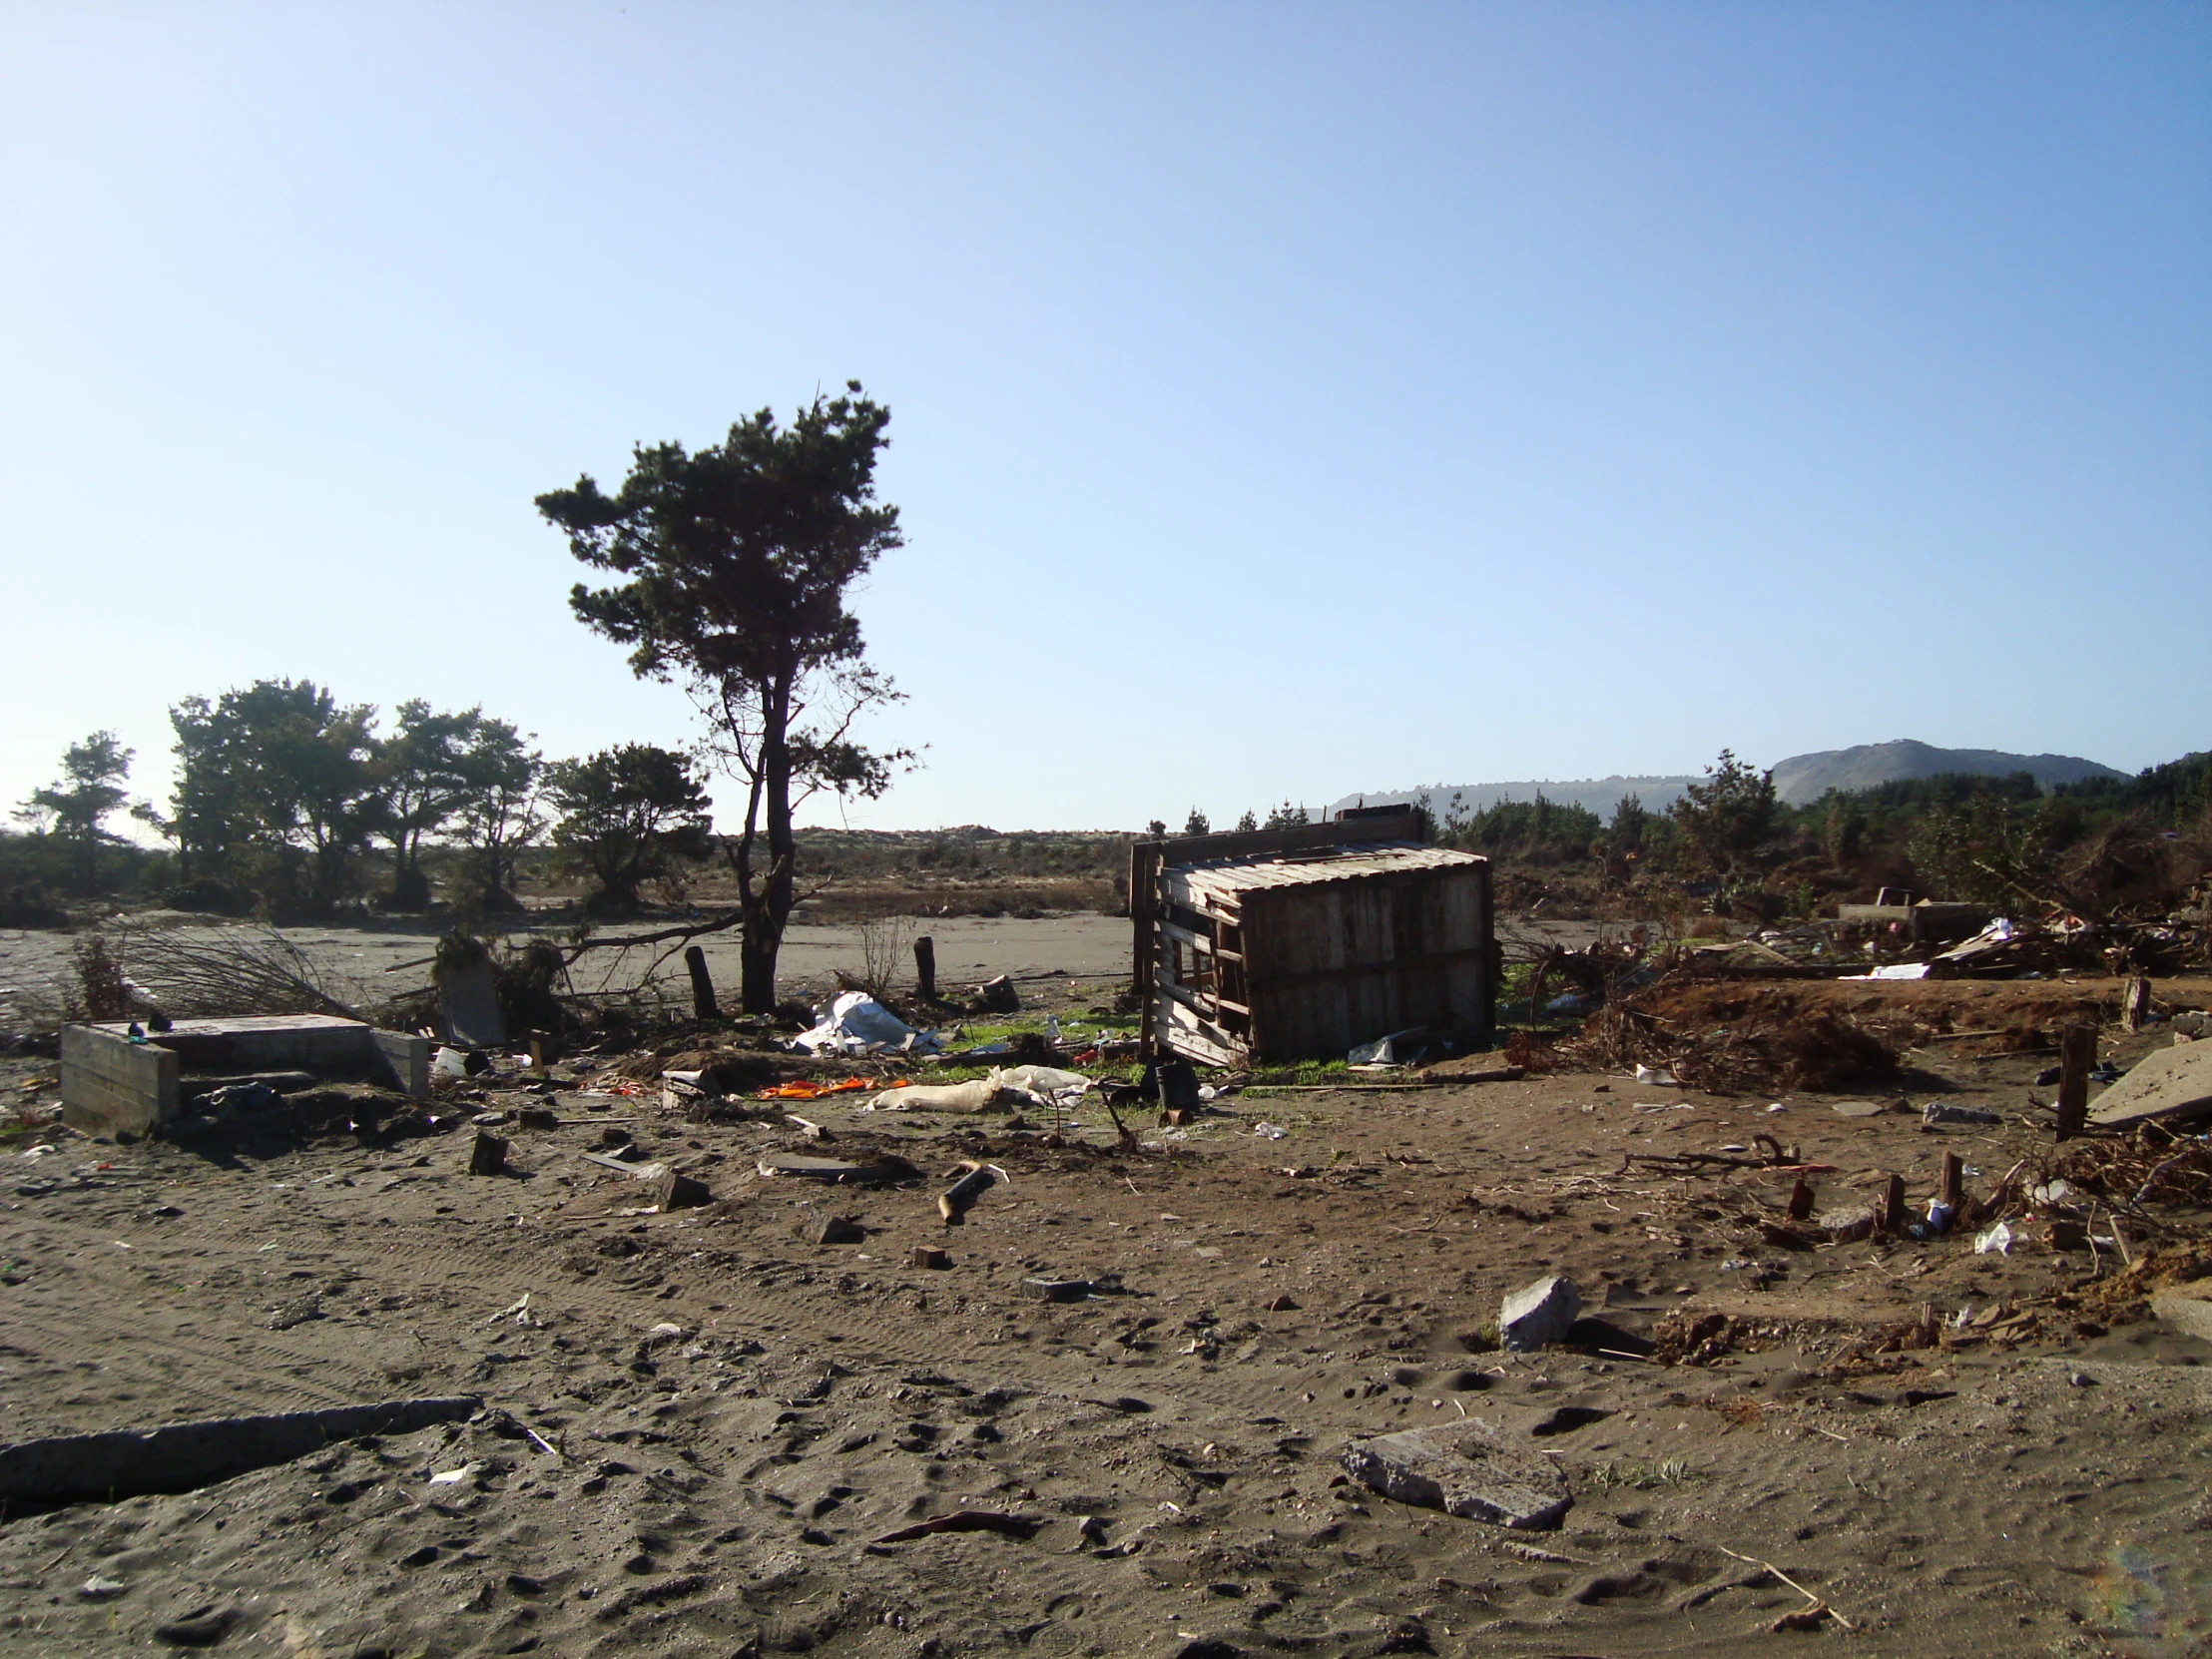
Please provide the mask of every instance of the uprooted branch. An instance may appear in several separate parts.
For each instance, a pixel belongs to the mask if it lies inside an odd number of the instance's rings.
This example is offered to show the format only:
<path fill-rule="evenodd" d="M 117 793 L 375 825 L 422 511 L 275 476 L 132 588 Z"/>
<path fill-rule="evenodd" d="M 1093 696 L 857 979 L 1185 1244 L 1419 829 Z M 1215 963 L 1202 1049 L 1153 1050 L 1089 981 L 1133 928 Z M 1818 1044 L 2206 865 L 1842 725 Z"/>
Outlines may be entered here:
<path fill-rule="evenodd" d="M 128 975 L 149 1002 L 174 1016 L 217 1016 L 256 1013 L 317 1013 L 359 1019 L 359 1010 L 338 985 L 275 927 L 237 926 L 206 933 L 145 929 L 123 930 L 116 935 L 115 951 Z"/>

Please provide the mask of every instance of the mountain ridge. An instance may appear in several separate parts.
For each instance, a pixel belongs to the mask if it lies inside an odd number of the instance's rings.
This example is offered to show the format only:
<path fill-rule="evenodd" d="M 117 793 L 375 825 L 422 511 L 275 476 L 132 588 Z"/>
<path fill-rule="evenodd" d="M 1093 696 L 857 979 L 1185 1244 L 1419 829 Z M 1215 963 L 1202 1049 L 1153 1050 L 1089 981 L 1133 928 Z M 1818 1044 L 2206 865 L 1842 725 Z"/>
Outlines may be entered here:
<path fill-rule="evenodd" d="M 1948 773 L 1999 776 L 2027 770 L 2042 788 L 2127 774 L 2084 758 L 2049 754 L 2028 755 L 1982 749 L 1945 749 L 1909 739 L 1792 756 L 1773 767 L 1778 798 L 1790 806 L 1817 802 L 1828 790 L 1864 790 L 1884 783 Z M 1530 801 L 1539 793 L 1552 804 L 1579 806 L 1608 821 L 1622 798 L 1634 794 L 1648 811 L 1662 811 L 1703 775 L 1614 775 L 1600 779 L 1519 781 L 1455 786 L 1435 785 L 1350 795 L 1330 804 L 1329 814 L 1357 805 L 1415 800 L 1441 815 L 1457 794 L 1468 811 L 1480 811 L 1505 800 Z"/>

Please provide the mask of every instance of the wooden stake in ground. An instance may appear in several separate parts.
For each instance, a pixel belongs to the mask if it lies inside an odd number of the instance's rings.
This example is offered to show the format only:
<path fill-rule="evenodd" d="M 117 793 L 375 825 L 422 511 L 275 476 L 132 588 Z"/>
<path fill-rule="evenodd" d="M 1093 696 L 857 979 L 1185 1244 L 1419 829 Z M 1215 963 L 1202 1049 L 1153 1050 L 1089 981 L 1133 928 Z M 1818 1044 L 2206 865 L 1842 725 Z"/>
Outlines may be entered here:
<path fill-rule="evenodd" d="M 1889 1176 L 1880 1212 L 1880 1228 L 1887 1234 L 1901 1233 L 1907 1224 L 1906 1184 L 1902 1175 L 1893 1174 Z"/>
<path fill-rule="evenodd" d="M 1787 1204 L 1787 1214 L 1792 1221 L 1805 1221 L 1812 1215 L 1815 1201 L 1814 1191 L 1802 1173 L 1797 1176 Z"/>
<path fill-rule="evenodd" d="M 933 1003 L 936 999 L 935 962 L 932 937 L 924 935 L 914 939 L 913 950 L 915 960 L 917 992 L 919 999 L 925 1003 Z"/>
<path fill-rule="evenodd" d="M 2121 994 L 2121 1022 L 2127 1033 L 2137 1033 L 2142 1029 L 2149 1011 L 2151 984 L 2147 977 L 2133 976 L 2124 981 Z"/>
<path fill-rule="evenodd" d="M 704 948 L 694 943 L 685 950 L 684 955 L 692 986 L 695 1019 L 714 1020 L 721 1018 L 714 985 L 708 968 Z"/>
<path fill-rule="evenodd" d="M 1963 1161 L 1956 1153 L 1946 1152 L 1942 1154 L 1938 1190 L 1938 1201 L 1945 1206 L 1955 1223 L 1962 1204 Z"/>
<path fill-rule="evenodd" d="M 506 1139 L 486 1131 L 479 1131 L 472 1148 L 468 1173 L 474 1176 L 497 1176 L 503 1173 L 509 1144 Z"/>
<path fill-rule="evenodd" d="M 2095 1063 L 2096 1035 L 2094 1026 L 2082 1023 L 2067 1026 L 2061 1037 L 2061 1076 L 2057 1100 L 2056 1139 L 2062 1142 L 2081 1133 L 2086 1123 L 2088 1075 Z"/>

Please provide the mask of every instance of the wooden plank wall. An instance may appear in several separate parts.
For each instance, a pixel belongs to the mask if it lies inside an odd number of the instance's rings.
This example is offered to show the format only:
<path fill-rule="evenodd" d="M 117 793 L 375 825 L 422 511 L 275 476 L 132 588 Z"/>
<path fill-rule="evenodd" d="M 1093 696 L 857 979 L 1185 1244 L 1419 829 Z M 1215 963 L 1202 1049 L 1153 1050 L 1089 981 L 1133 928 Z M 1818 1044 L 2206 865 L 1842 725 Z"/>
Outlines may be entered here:
<path fill-rule="evenodd" d="M 1488 915 L 1486 865 L 1467 866 L 1245 893 L 1243 907 L 1256 1054 L 1270 1060 L 1342 1057 L 1354 1044 L 1418 1025 L 1486 1033 L 1491 1023 L 1491 929 Z"/>

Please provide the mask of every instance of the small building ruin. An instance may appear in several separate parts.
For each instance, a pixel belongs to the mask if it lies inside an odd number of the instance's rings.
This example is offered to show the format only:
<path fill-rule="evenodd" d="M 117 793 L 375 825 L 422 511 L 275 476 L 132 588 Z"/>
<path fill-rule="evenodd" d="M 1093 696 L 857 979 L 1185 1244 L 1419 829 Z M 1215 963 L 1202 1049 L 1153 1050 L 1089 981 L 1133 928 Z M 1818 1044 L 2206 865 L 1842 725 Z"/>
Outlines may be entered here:
<path fill-rule="evenodd" d="M 1133 986 L 1140 1003 L 1144 1049 L 1218 1066 L 1345 1057 L 1354 1046 L 1416 1028 L 1478 1042 L 1492 1032 L 1498 971 L 1488 861 L 1481 856 L 1425 844 L 1425 820 L 1409 807 L 1350 810 L 1328 824 L 1137 842 L 1131 854 L 1130 905 L 1134 936 Z"/>

